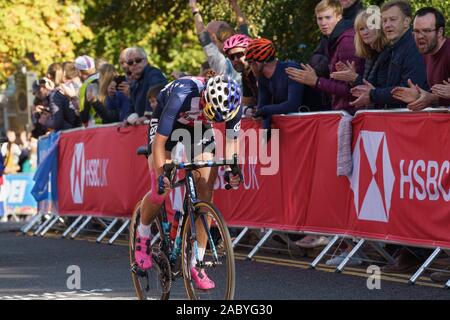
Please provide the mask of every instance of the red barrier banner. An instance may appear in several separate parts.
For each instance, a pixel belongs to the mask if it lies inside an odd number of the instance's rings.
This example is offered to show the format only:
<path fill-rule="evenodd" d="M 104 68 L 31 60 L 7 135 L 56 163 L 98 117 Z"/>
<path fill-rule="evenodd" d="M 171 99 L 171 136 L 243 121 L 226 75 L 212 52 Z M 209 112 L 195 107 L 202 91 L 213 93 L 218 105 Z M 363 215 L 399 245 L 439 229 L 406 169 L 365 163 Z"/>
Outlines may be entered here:
<path fill-rule="evenodd" d="M 65 215 L 87 215 L 117 217 L 130 217 L 135 205 L 145 194 L 149 187 L 149 172 L 145 157 L 135 155 L 138 147 L 146 144 L 147 138 L 147 126 L 121 128 L 112 126 L 106 127 L 83 129 L 62 133 L 60 139 L 58 161 L 58 191 L 60 214 Z"/>
<path fill-rule="evenodd" d="M 238 190 L 226 191 L 222 168 L 215 186 L 214 201 L 229 225 L 273 228 L 279 230 L 300 231 L 347 235 L 414 245 L 426 245 L 450 248 L 450 115 L 435 113 L 399 113 L 365 112 L 357 115 L 353 120 L 353 171 L 350 177 L 337 177 L 338 133 L 344 115 L 337 113 L 274 117 L 274 128 L 279 129 L 278 133 L 274 132 L 269 143 L 261 139 L 260 124 L 249 120 L 242 121 L 242 131 L 246 136 L 240 159 L 244 180 Z M 79 130 L 63 133 L 60 141 L 58 179 L 60 214 L 129 217 L 135 205 L 147 191 L 150 184 L 146 159 L 136 155 L 136 148 L 146 144 L 146 126 L 125 128 L 109 127 Z M 183 191 L 179 188 L 170 194 L 170 206 L 181 207 Z"/>
<path fill-rule="evenodd" d="M 274 117 L 274 128 L 279 129 L 279 140 L 273 141 L 276 137 L 274 133 L 269 145 L 268 152 L 272 167 L 279 167 L 275 175 L 262 175 L 262 168 L 268 167 L 261 164 L 260 150 L 262 146 L 260 139 L 258 145 L 258 152 L 248 152 L 253 144 L 247 142 L 245 148 L 246 162 L 241 166 L 244 176 L 244 183 L 237 191 L 216 190 L 214 200 L 230 225 L 238 225 L 274 228 L 278 230 L 336 232 L 345 232 L 347 223 L 346 216 L 346 210 L 347 198 L 344 191 L 348 189 L 348 183 L 346 178 L 336 176 L 337 158 L 337 133 L 342 114 L 317 114 L 315 115 L 283 116 Z M 244 121 L 242 128 L 245 133 L 250 129 L 260 129 L 259 125 L 252 121 Z M 274 150 L 274 146 L 280 149 Z"/>
<path fill-rule="evenodd" d="M 450 247 L 450 118 L 449 114 L 427 113 L 370 113 L 358 114 L 353 121 L 353 173 L 350 180 L 352 191 L 348 230 L 353 235 L 370 238 L 413 244 Z"/>

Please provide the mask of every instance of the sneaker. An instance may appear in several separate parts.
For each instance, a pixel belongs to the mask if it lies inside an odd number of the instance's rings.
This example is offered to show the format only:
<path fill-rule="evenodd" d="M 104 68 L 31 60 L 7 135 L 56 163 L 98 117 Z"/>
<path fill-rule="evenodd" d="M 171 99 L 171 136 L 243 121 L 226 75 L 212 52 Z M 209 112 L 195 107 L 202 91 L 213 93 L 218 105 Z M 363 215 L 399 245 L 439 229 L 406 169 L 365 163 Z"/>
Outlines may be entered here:
<path fill-rule="evenodd" d="M 152 266 L 152 257 L 151 238 L 141 237 L 137 235 L 135 247 L 135 260 L 137 263 L 139 268 L 143 270 L 149 270 Z"/>
<path fill-rule="evenodd" d="M 210 290 L 215 288 L 215 284 L 206 274 L 203 268 L 202 270 L 201 268 L 200 272 L 194 267 L 193 266 L 190 270 L 191 272 L 191 276 L 196 285 L 199 290 Z"/>
<path fill-rule="evenodd" d="M 326 261 L 326 265 L 329 266 L 339 266 L 344 260 L 347 256 L 348 254 L 348 252 L 344 252 L 340 254 L 340 255 Z M 351 266 L 358 266 L 362 264 L 362 260 L 357 257 L 358 256 L 353 256 L 353 258 L 349 260 L 348 264 L 346 265 Z"/>

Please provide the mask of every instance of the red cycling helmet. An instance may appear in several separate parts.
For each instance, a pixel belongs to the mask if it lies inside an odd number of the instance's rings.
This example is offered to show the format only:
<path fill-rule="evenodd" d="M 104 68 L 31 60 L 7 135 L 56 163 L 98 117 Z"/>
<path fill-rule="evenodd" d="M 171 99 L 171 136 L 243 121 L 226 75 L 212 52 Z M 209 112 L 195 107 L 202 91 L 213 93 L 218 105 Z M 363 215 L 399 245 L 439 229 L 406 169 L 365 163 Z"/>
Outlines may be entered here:
<path fill-rule="evenodd" d="M 232 49 L 237 47 L 246 48 L 251 40 L 251 38 L 246 35 L 242 34 L 235 34 L 227 39 L 224 43 L 223 49 L 226 55 L 228 51 Z"/>
<path fill-rule="evenodd" d="M 272 41 L 267 39 L 261 38 L 259 39 L 251 40 L 246 49 L 245 54 L 245 60 L 259 62 L 264 63 L 269 62 L 274 60 L 276 55 L 276 50 L 274 45 Z"/>

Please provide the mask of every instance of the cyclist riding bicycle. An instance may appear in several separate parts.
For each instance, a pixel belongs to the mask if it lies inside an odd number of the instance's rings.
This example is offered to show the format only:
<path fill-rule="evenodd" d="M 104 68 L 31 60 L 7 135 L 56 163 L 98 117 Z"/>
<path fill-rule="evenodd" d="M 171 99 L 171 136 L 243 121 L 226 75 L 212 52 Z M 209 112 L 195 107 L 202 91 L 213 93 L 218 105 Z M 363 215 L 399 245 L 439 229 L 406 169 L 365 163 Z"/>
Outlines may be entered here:
<path fill-rule="evenodd" d="M 242 113 L 240 106 L 241 100 L 240 86 L 233 80 L 225 76 L 216 76 L 209 79 L 194 77 L 187 77 L 181 78 L 167 85 L 158 96 L 158 105 L 154 111 L 150 124 L 149 139 L 149 154 L 148 161 L 151 179 L 151 191 L 144 196 L 141 206 L 141 217 L 136 242 L 135 259 L 139 267 L 144 270 L 152 268 L 151 226 L 170 190 L 170 181 L 164 176 L 164 185 L 165 191 L 163 195 L 158 195 L 158 179 L 163 173 L 163 166 L 171 157 L 171 153 L 179 141 L 175 136 L 180 133 L 184 133 L 183 143 L 186 150 L 195 150 L 200 148 L 201 152 L 194 156 L 194 160 L 212 160 L 214 156 L 215 141 L 213 135 L 209 138 L 203 138 L 203 133 L 211 128 L 211 124 L 219 122 L 226 122 L 226 159 L 231 159 L 233 155 L 237 154 L 238 144 L 237 137 L 239 133 Z M 213 193 L 213 188 L 218 172 L 218 168 L 203 168 L 198 170 L 196 178 L 199 200 L 211 202 Z M 191 274 L 198 289 L 205 290 L 213 289 L 215 285 L 203 270 L 196 272 L 196 261 L 194 255 L 191 260 Z M 201 261 L 205 252 L 207 236 L 204 231 L 198 233 L 199 255 Z M 229 184 L 233 187 L 238 187 L 241 181 L 239 175 L 230 174 L 230 180 Z M 202 133 L 201 137 L 194 137 L 194 131 Z"/>

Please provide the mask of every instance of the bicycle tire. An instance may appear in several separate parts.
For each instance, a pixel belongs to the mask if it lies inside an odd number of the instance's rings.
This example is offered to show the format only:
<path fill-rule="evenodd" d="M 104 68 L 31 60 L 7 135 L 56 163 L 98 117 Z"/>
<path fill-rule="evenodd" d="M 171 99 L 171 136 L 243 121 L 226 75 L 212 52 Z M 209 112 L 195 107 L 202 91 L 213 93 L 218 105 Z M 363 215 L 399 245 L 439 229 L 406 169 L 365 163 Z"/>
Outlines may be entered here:
<path fill-rule="evenodd" d="M 183 277 L 186 291 L 189 299 L 195 300 L 200 299 L 229 300 L 233 300 L 235 291 L 235 266 L 234 255 L 231 238 L 228 229 L 224 220 L 218 209 L 212 204 L 205 202 L 199 202 L 194 205 L 195 213 L 195 221 L 201 217 L 206 215 L 212 219 L 209 229 L 211 231 L 213 225 L 217 230 L 219 238 L 215 240 L 214 248 L 218 251 L 218 256 L 221 260 L 222 264 L 215 265 L 213 268 L 205 268 L 209 277 L 212 273 L 216 286 L 213 290 L 204 291 L 197 289 L 191 277 L 191 222 L 187 220 L 182 231 L 182 259 Z M 215 256 L 212 253 L 211 246 L 208 241 L 204 258 L 204 262 L 208 263 L 207 259 L 211 259 Z M 224 275 L 227 279 L 221 279 Z M 218 280 L 222 280 L 219 284 Z"/>
<path fill-rule="evenodd" d="M 136 295 L 139 300 L 146 300 L 150 299 L 157 300 L 168 300 L 170 296 L 170 290 L 166 293 L 157 282 L 160 281 L 159 268 L 155 259 L 155 247 L 158 248 L 158 242 L 153 245 L 153 267 L 148 272 L 154 276 L 149 276 L 149 279 L 157 278 L 156 281 L 150 281 L 151 289 L 147 292 L 140 281 L 142 277 L 136 272 L 132 270 L 136 265 L 134 254 L 135 243 L 137 228 L 139 224 L 141 214 L 140 213 L 140 201 L 135 208 L 130 222 L 129 233 L 130 234 L 129 241 L 129 255 L 130 265 L 132 269 L 131 273 L 133 284 L 135 289 Z M 155 236 L 158 232 L 162 235 L 162 226 L 159 213 L 152 224 L 152 235 Z M 160 252 L 157 254 L 163 254 L 165 259 L 167 260 L 164 253 Z"/>

